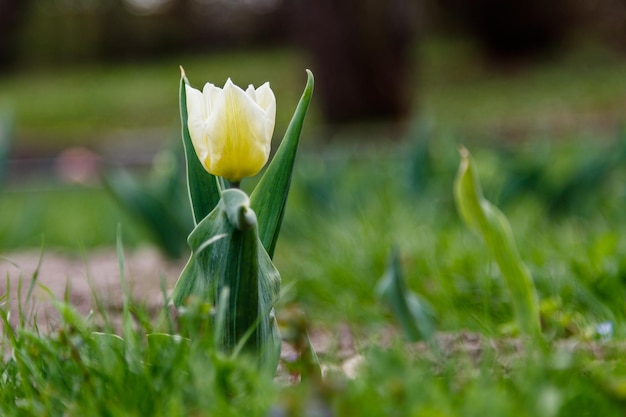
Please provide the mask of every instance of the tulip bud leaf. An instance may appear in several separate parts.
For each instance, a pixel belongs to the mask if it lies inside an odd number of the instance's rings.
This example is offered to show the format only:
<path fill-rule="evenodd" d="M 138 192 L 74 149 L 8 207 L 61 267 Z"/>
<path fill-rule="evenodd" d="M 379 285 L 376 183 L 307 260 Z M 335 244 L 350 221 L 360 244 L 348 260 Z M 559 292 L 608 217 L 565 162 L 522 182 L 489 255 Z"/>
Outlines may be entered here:
<path fill-rule="evenodd" d="M 499 209 L 484 198 L 473 159 L 467 149 L 461 148 L 461 160 L 454 186 L 454 194 L 456 206 L 462 219 L 469 227 L 480 235 L 495 259 L 505 282 L 511 294 L 514 313 L 518 324 L 523 332 L 533 335 L 540 335 L 540 323 L 538 299 L 533 281 L 529 271 L 519 255 L 510 225 L 506 217 Z"/>
<path fill-rule="evenodd" d="M 272 258 L 282 222 L 292 176 L 295 158 L 304 121 L 312 96 L 314 84 L 314 78 L 312 72 L 307 70 L 307 83 L 282 141 L 274 157 L 268 166 L 263 176 L 255 188 L 250 198 L 251 206 L 258 216 L 259 238 L 268 253 Z"/>
<path fill-rule="evenodd" d="M 189 82 L 181 66 L 181 76 L 179 92 L 179 102 L 183 142 L 185 153 L 187 172 L 189 198 L 191 202 L 191 207 L 195 224 L 199 223 L 215 208 L 220 198 L 220 183 L 218 178 L 207 172 L 198 158 L 192 143 L 188 127 L 188 120 L 187 101 L 185 87 Z"/>
<path fill-rule="evenodd" d="M 188 241 L 192 254 L 173 291 L 172 300 L 175 306 L 182 306 L 196 299 L 211 303 L 219 313 L 220 321 L 214 325 L 220 330 L 218 343 L 225 351 L 233 351 L 241 343 L 248 349 L 261 354 L 262 364 L 276 364 L 276 329 L 272 309 L 279 296 L 280 288 L 280 276 L 258 238 L 255 212 L 251 210 L 248 196 L 240 189 L 227 189 L 222 192 L 222 197 L 215 209 L 204 218 L 190 234 Z"/>
<path fill-rule="evenodd" d="M 233 188 L 222 194 L 224 205 L 229 222 L 238 230 L 244 231 L 256 226 L 257 222 L 256 215 L 249 207 L 249 198 L 245 193 Z"/>

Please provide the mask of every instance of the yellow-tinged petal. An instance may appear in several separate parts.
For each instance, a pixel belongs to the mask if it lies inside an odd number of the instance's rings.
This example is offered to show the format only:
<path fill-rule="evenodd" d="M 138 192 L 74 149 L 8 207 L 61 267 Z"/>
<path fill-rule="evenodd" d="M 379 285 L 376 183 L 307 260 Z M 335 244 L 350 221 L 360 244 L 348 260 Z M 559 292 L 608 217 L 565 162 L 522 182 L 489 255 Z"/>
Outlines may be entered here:
<path fill-rule="evenodd" d="M 265 151 L 264 126 L 263 122 L 264 114 L 248 94 L 228 80 L 224 86 L 223 93 L 216 103 L 214 110 L 209 118 L 209 128 L 212 133 L 211 141 L 214 146 L 211 154 L 206 164 L 209 171 L 230 180 L 238 180 L 244 177 L 256 174 L 266 162 L 268 156 Z"/>

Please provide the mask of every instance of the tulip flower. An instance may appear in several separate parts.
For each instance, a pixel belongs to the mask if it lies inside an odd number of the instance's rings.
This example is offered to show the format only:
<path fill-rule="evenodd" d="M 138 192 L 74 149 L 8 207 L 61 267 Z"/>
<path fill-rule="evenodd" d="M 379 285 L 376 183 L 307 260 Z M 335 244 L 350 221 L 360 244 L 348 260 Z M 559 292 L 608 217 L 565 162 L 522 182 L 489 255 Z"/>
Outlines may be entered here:
<path fill-rule="evenodd" d="M 188 129 L 196 153 L 204 168 L 213 175 L 222 177 L 235 184 L 243 178 L 257 174 L 268 160 L 275 122 L 276 104 L 275 97 L 268 82 L 256 89 L 251 84 L 246 91 L 235 85 L 228 79 L 223 89 L 207 82 L 202 92 L 185 84 L 188 119 Z"/>
<path fill-rule="evenodd" d="M 272 161 L 250 195 L 239 189 L 223 189 L 224 181 L 216 181 L 215 175 L 235 183 L 244 177 L 256 174 L 267 161 L 275 120 L 275 97 L 267 83 L 256 89 L 250 86 L 245 92 L 228 80 L 222 90 L 208 83 L 201 92 L 190 87 L 186 75 L 181 71 L 179 100 L 190 204 L 195 226 L 188 239 L 191 255 L 174 288 L 171 299 L 176 308 L 194 305 L 196 300 L 214 306 L 217 313 L 212 321 L 216 347 L 233 354 L 245 351 L 256 355 L 262 368 L 269 370 L 268 375 L 273 375 L 280 357 L 281 341 L 273 309 L 280 295 L 280 274 L 271 261 L 281 226 L 301 131 L 313 90 L 313 74 L 308 70 L 307 84 L 282 141 Z"/>

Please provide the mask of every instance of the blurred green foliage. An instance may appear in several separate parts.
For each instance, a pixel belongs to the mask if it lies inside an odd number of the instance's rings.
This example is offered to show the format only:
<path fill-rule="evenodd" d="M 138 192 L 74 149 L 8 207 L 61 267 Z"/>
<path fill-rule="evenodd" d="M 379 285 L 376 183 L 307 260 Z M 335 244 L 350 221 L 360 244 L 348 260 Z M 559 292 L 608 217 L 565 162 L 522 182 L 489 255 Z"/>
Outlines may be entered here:
<path fill-rule="evenodd" d="M 538 63 L 512 72 L 498 72 L 477 57 L 472 45 L 464 41 L 426 39 L 414 50 L 414 59 L 421 63 L 413 96 L 415 108 L 441 135 L 462 134 L 465 139 L 500 142 L 504 147 L 513 140 L 593 137 L 596 131 L 607 135 L 623 118 L 623 97 L 626 92 L 626 82 L 622 75 L 626 69 L 626 60 L 596 44 L 584 45 L 564 52 L 558 59 Z M 183 63 L 189 74 L 202 74 L 189 82 L 196 84 L 206 79 L 220 85 L 229 77 L 239 84 L 270 82 L 278 99 L 276 131 L 278 135 L 285 130 L 300 93 L 300 79 L 304 64 L 303 54 L 291 49 L 279 49 L 270 51 L 227 52 L 203 57 L 183 56 L 141 63 L 100 66 L 86 65 L 40 71 L 30 70 L 0 77 L 0 89 L 3 99 L 12 104 L 17 144 L 35 149 L 56 149 L 71 144 L 113 144 L 121 131 L 147 129 L 164 128 L 168 136 L 178 119 L 176 107 L 178 66 Z M 325 139 L 334 132 L 323 132 L 311 128 L 319 125 L 319 113 L 314 102 L 308 130 Z M 373 140 L 370 130 L 360 132 Z"/>
<path fill-rule="evenodd" d="M 187 188 L 184 183 L 185 173 L 182 146 L 177 139 L 170 148 L 165 148 L 155 155 L 150 171 L 144 176 L 135 176 L 127 170 L 122 168 L 111 169 L 102 176 L 103 188 L 119 203 L 120 207 L 133 217 L 137 223 L 142 224 L 151 237 L 153 243 L 167 256 L 171 259 L 178 259 L 187 253 L 187 238 L 193 228 L 194 222 L 191 215 Z"/>
<path fill-rule="evenodd" d="M 412 142 L 400 150 L 361 147 L 336 149 L 329 153 L 305 152 L 299 160 L 283 228 L 275 257 L 287 286 L 277 311 L 290 311 L 286 306 L 296 304 L 305 310 L 314 328 L 326 329 L 331 347 L 320 357 L 322 364 L 343 364 L 332 348 L 342 338 L 337 321 L 350 326 L 363 359 L 353 380 L 331 373 L 323 380 L 312 378 L 295 385 L 266 382 L 245 359 L 221 355 L 213 348 L 213 337 L 206 327 L 211 306 L 197 306 L 174 319 L 165 307 L 156 320 L 140 305 L 126 297 L 124 338 L 104 334 L 115 329 L 83 317 L 66 304 L 58 304 L 62 319 L 50 335 L 27 328 L 4 326 L 0 349 L 13 354 L 0 366 L 0 411 L 9 417 L 46 412 L 52 415 L 236 415 L 269 416 L 340 415 L 509 416 L 618 416 L 623 414 L 625 367 L 622 341 L 626 332 L 625 286 L 626 256 L 623 179 L 626 174 L 623 166 L 613 171 L 603 187 L 586 197 L 594 212 L 572 212 L 557 218 L 546 216 L 549 206 L 533 193 L 519 195 L 516 205 L 506 209 L 523 258 L 531 270 L 540 296 L 544 333 L 553 349 L 542 351 L 531 342 L 508 338 L 508 324 L 513 318 L 507 287 L 485 250 L 457 218 L 450 192 L 457 156 L 452 142 L 432 141 L 427 148 Z M 438 332 L 433 349 L 423 344 L 407 343 L 381 309 L 373 291 L 386 264 L 390 246 L 396 242 L 405 255 L 397 260 L 405 273 L 406 289 L 420 294 L 436 310 Z M 487 199 L 499 194 L 510 159 L 493 150 L 479 147 L 474 153 Z M 557 177 L 576 167 L 579 156 L 588 154 L 588 144 L 552 146 L 547 156 L 563 165 L 551 167 Z M 415 155 L 426 149 L 432 162 L 418 188 L 411 178 Z M 605 341 L 596 331 L 596 325 L 609 321 L 615 330 Z M 518 157 L 528 158 L 534 148 L 529 144 Z M 116 229 L 100 212 L 98 221 Z"/>
<path fill-rule="evenodd" d="M 120 64 L 113 66 L 79 66 L 53 69 L 42 72 L 32 70 L 0 77 L 1 97 L 13 105 L 14 109 L 16 134 L 21 145 L 42 149 L 54 149 L 71 144 L 96 144 L 115 140 L 115 134 L 128 129 L 147 129 L 164 128 L 168 131 L 179 123 L 177 106 L 179 65 L 184 64 L 188 72 L 198 78 L 189 80 L 195 84 L 208 80 L 220 86 L 230 77 L 233 81 L 243 85 L 250 84 L 259 85 L 269 80 L 276 96 L 281 98 L 278 104 L 276 132 L 283 132 L 291 118 L 290 109 L 294 108 L 299 99 L 302 69 L 297 55 L 287 50 L 270 51 L 224 53 L 214 57 L 197 57 L 189 56 L 165 59 L 149 63 Z"/>
<path fill-rule="evenodd" d="M 626 167 L 618 157 L 624 138 L 610 128 L 620 121 L 624 62 L 607 58 L 602 65 L 577 66 L 577 58 L 512 76 L 484 72 L 479 65 L 463 65 L 458 53 L 439 49 L 426 68 L 424 104 L 426 122 L 417 124 L 406 141 L 390 146 L 390 138 L 380 133 L 375 141 L 341 140 L 321 146 L 315 131 L 304 134 L 281 234 L 274 258 L 284 282 L 278 314 L 296 304 L 317 327 L 327 331 L 331 348 L 320 358 L 323 364 L 342 364 L 334 353 L 343 336 L 338 328 L 347 323 L 365 360 L 355 380 L 306 381 L 299 385 L 262 384 L 246 362 L 216 355 L 206 337 L 193 338 L 200 343 L 181 349 L 171 337 L 144 334 L 202 331 L 210 305 L 178 319 L 192 325 L 152 320 L 149 313 L 127 299 L 137 332 L 132 346 L 112 337 L 97 341 L 91 331 L 107 330 L 59 304 L 64 317 L 51 335 L 5 325 L 0 351 L 6 359 L 0 366 L 0 409 L 4 415 L 87 415 L 100 412 L 104 415 L 294 415 L 333 413 L 337 415 L 546 416 L 623 415 L 625 366 L 622 342 L 626 334 L 626 215 L 624 210 Z M 131 249 L 149 238 L 100 188 L 44 183 L 39 184 L 9 183 L 0 197 L 0 246 L 4 252 L 41 244 L 74 250 L 114 244 L 118 222 L 123 222 L 124 241 Z M 521 168 L 531 166 L 531 180 L 515 190 L 502 207 L 539 294 L 543 334 L 554 349 L 544 352 L 509 338 L 513 313 L 505 282 L 486 251 L 460 221 L 454 207 L 451 188 L 458 161 L 457 144 L 471 142 L 486 198 L 497 203 Z M 134 127 L 150 126 L 149 117 L 137 119 L 143 100 L 178 76 L 171 63 L 163 63 L 163 68 L 131 66 L 111 70 L 75 69 L 68 72 L 66 89 L 54 87 L 63 74 L 25 74 L 0 81 L 16 104 L 17 125 L 25 132 L 47 131 L 57 122 L 60 141 L 71 139 L 74 105 L 95 105 L 95 109 L 118 108 L 118 100 L 105 100 L 118 83 L 134 98 L 131 74 L 152 80 L 122 113 L 114 113 Z M 403 255 L 399 260 L 409 290 L 419 295 L 433 307 L 438 336 L 453 335 L 439 352 L 400 340 L 394 321 L 384 314 L 374 292 L 394 244 Z M 536 191 L 545 189 L 566 190 L 573 182 L 579 186 L 566 211 L 550 211 L 552 194 Z M 205 59 L 196 60 L 198 67 L 237 71 L 244 79 L 252 71 L 232 55 L 211 67 Z M 49 105 L 37 108 L 37 85 L 59 92 L 59 114 L 38 120 L 38 113 L 55 112 L 54 97 L 41 96 Z M 290 69 L 274 82 L 261 57 L 263 75 L 289 96 Z M 175 115 L 176 83 L 172 83 L 172 99 L 159 111 L 147 105 L 147 113 Z M 83 93 L 68 88 L 77 73 L 89 80 Z M 596 326 L 610 322 L 614 333 L 605 341 Z M 98 77 L 102 78 L 101 100 L 89 100 L 88 87 L 98 91 Z M 286 67 L 298 64 L 293 55 L 279 53 Z M 520 143 L 485 141 L 496 138 L 530 138 Z M 587 115 L 606 116 L 606 125 L 598 126 Z M 103 117 L 92 126 L 108 128 Z M 0 296 L 0 308 L 6 308 L 6 296 Z M 63 91 L 72 105 L 63 106 Z M 554 120 L 569 121 L 555 129 Z M 69 403 L 74 409 L 58 411 Z M 166 358 L 154 365 L 153 357 Z M 86 125 L 73 132 L 93 129 Z"/>
<path fill-rule="evenodd" d="M 0 187 L 5 179 L 10 153 L 11 146 L 14 134 L 13 125 L 13 114 L 0 108 Z"/>
<path fill-rule="evenodd" d="M 285 280 L 284 304 L 296 301 L 313 310 L 318 320 L 332 323 L 338 315 L 356 323 L 367 323 L 379 310 L 372 291 L 385 268 L 389 249 L 396 243 L 402 254 L 408 287 L 421 295 L 435 307 L 442 328 L 494 329 L 506 323 L 511 313 L 498 272 L 489 267 L 488 256 L 458 220 L 450 191 L 458 158 L 454 143 L 442 138 L 432 140 L 425 156 L 415 150 L 422 147 L 421 143 L 404 144 L 399 150 L 358 146 L 338 146 L 319 152 L 304 149 L 298 160 L 280 240 L 276 248 L 275 261 Z M 549 299 L 576 315 L 583 314 L 587 320 L 613 320 L 626 314 L 619 301 L 626 291 L 621 284 L 626 268 L 622 225 L 626 224 L 622 208 L 626 196 L 621 188 L 626 174 L 623 163 L 603 179 L 602 185 L 586 191 L 583 204 L 576 204 L 560 216 L 548 216 L 550 203 L 531 189 L 519 191 L 514 204 L 505 206 L 504 211 L 510 221 L 523 258 L 531 270 L 542 299 Z M 21 190 L 9 185 L 0 200 L 0 244 L 4 251 L 27 247 L 39 247 L 42 241 L 49 247 L 62 247 L 73 250 L 114 244 L 117 223 L 123 223 L 124 241 L 130 248 L 148 240 L 147 231 L 126 213 L 101 189 L 82 186 L 60 186 Z M 540 143 L 529 143 L 518 150 L 519 161 L 532 158 L 540 148 L 547 159 L 556 162 L 545 167 L 544 180 L 565 186 L 594 148 L 602 155 L 602 145 L 583 143 L 553 144 L 546 148 Z M 510 155 L 479 147 L 473 147 L 486 197 L 497 202 L 512 166 Z M 429 158 L 431 167 L 416 186 L 414 158 Z"/>
<path fill-rule="evenodd" d="M 22 189 L 9 186 L 4 189 L 0 203 L 0 246 L 4 252 L 21 248 L 30 248 L 44 246 L 77 250 L 82 247 L 90 248 L 114 244 L 116 227 L 120 222 L 124 224 L 124 238 L 126 243 L 132 246 L 147 241 L 149 236 L 144 229 L 118 207 L 111 197 L 99 187 L 49 184 L 35 188 Z"/>
<path fill-rule="evenodd" d="M 391 253 L 386 270 L 376 288 L 376 294 L 380 299 L 392 313 L 395 321 L 399 324 L 407 340 L 412 342 L 431 339 L 435 333 L 434 320 L 432 308 L 424 299 L 407 288 L 399 254 L 397 250 L 393 249 Z"/>

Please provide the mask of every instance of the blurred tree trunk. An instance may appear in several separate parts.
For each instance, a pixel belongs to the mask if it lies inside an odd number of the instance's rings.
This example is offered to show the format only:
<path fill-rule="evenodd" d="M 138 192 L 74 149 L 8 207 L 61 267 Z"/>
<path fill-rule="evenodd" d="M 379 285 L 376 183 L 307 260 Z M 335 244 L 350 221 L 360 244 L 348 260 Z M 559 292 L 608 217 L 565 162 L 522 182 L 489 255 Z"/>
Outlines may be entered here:
<path fill-rule="evenodd" d="M 20 22 L 21 22 L 30 2 L 29 0 L 0 0 L 0 71 L 5 70 L 13 65 L 17 54 L 17 36 Z"/>
<path fill-rule="evenodd" d="M 124 4 L 125 0 L 108 0 L 108 6 L 100 17 L 102 29 L 102 35 L 99 41 L 100 57 L 105 60 L 115 60 L 138 59 L 179 53 L 187 47 L 191 34 L 189 27 L 189 16 L 191 0 L 179 0 L 173 1 L 163 10 L 143 14 L 135 12 Z"/>
<path fill-rule="evenodd" d="M 606 45 L 614 47 L 619 51 L 626 54 L 626 1 L 622 0 L 605 0 L 597 2 L 591 2 L 584 0 L 578 0 L 577 3 L 579 7 L 579 17 L 576 22 L 579 27 L 583 27 L 590 35 Z"/>
<path fill-rule="evenodd" d="M 310 64 L 316 77 L 316 89 L 326 121 L 330 123 L 356 122 L 374 119 L 400 120 L 407 116 L 410 107 L 413 88 L 411 80 L 412 66 L 412 46 L 415 34 L 415 24 L 414 0 L 295 0 L 292 5 L 293 20 L 297 37 L 310 56 Z"/>
<path fill-rule="evenodd" d="M 497 0 L 444 0 L 437 4 L 444 15 L 452 18 L 454 24 L 458 24 L 473 35 L 481 44 L 490 58 L 504 63 L 533 57 L 556 49 L 565 38 L 572 26 L 575 2 L 568 0 L 511 0 L 507 1 Z"/>

